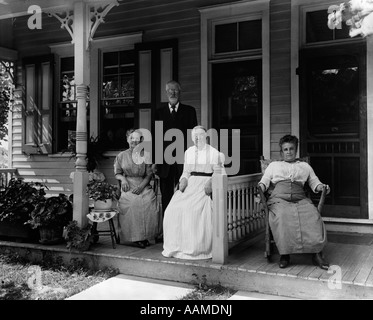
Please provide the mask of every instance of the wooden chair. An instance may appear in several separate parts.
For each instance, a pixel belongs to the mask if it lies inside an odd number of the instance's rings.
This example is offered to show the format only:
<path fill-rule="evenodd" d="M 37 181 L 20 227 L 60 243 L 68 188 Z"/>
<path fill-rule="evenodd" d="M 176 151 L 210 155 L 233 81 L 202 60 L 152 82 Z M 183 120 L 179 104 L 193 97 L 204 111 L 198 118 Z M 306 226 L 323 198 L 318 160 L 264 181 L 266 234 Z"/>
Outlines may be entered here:
<path fill-rule="evenodd" d="M 274 252 L 274 247 L 275 243 L 273 237 L 269 224 L 269 211 L 267 203 L 272 188 L 270 187 L 264 193 L 260 187 L 258 187 L 258 191 L 260 196 L 260 201 L 262 204 L 265 214 L 265 250 L 264 255 L 267 260 L 270 261 L 272 253 Z M 327 188 L 323 188 L 318 204 L 317 208 L 320 214 L 321 214 L 325 200 Z M 268 166 L 271 162 L 277 160 L 269 159 L 265 159 L 262 155 L 260 160 L 262 175 Z M 313 192 L 309 186 L 305 183 L 305 190 L 306 194 L 310 199 L 310 196 Z M 310 163 L 309 157 L 304 157 L 298 160 L 303 161 Z"/>

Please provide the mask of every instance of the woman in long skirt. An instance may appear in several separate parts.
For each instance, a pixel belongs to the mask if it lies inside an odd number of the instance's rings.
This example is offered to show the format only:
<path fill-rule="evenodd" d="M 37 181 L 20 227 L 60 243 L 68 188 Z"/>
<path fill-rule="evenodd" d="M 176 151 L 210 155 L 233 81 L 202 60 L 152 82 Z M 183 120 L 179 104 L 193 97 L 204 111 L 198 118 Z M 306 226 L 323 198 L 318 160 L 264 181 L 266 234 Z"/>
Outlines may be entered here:
<path fill-rule="evenodd" d="M 118 154 L 115 160 L 114 166 L 115 178 L 121 181 L 121 195 L 118 204 L 119 214 L 118 218 L 120 241 L 125 244 L 130 242 L 143 249 L 150 244 L 149 240 L 153 240 L 158 236 L 161 219 L 161 214 L 157 200 L 157 197 L 149 183 L 153 175 L 152 165 L 147 163 L 149 161 L 142 161 L 141 156 L 136 147 L 142 141 L 142 133 L 138 130 L 129 130 L 127 133 L 127 140 L 130 148 Z"/>
<path fill-rule="evenodd" d="M 196 126 L 192 132 L 192 138 L 195 145 L 186 150 L 184 160 L 184 169 L 179 184 L 179 190 L 176 191 L 165 211 L 163 226 L 164 240 L 164 249 L 162 253 L 165 257 L 173 257 L 183 259 L 208 259 L 212 257 L 212 213 L 213 215 L 211 195 L 212 194 L 211 177 L 219 166 L 221 172 L 225 174 L 224 167 L 224 155 L 217 150 L 206 143 L 206 129 L 201 126 Z"/>

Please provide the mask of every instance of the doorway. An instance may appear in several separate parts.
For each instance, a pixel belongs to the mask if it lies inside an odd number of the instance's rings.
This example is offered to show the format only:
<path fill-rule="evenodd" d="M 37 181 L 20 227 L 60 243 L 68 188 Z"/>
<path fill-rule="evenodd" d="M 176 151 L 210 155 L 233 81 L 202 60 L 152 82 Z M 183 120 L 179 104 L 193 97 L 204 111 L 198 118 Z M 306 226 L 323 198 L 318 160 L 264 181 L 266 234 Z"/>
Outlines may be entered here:
<path fill-rule="evenodd" d="M 228 142 L 232 141 L 232 129 L 240 129 L 240 167 L 238 175 L 260 172 L 259 163 L 259 159 L 262 153 L 262 59 L 217 63 L 212 65 L 212 84 L 213 128 L 219 131 L 221 129 L 228 129 Z M 229 155 L 232 155 L 232 150 L 228 147 Z"/>
<path fill-rule="evenodd" d="M 329 47 L 301 49 L 299 70 L 300 82 L 300 148 L 301 156 L 310 156 L 311 165 L 322 182 L 330 185 L 331 193 L 327 196 L 322 216 L 332 217 L 361 219 L 368 218 L 367 201 L 367 117 L 366 84 L 366 43 L 355 43 Z"/>

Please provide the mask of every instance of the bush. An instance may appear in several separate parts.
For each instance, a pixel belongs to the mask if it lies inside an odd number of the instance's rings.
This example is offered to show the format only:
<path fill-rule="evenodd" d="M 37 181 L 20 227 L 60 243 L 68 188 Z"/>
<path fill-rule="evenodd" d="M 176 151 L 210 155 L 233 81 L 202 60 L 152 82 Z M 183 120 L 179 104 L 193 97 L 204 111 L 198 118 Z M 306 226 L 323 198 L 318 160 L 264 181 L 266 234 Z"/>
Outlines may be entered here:
<path fill-rule="evenodd" d="M 67 225 L 72 219 L 73 210 L 72 205 L 65 194 L 59 194 L 59 196 L 50 197 L 44 201 L 37 204 L 35 208 L 31 213 L 31 217 L 26 223 L 31 225 L 31 228 L 45 227 L 50 228 L 59 227 L 63 227 Z"/>
<path fill-rule="evenodd" d="M 23 224 L 29 220 L 31 213 L 39 203 L 45 201 L 45 187 L 43 184 L 36 182 L 24 182 L 23 179 L 17 178 L 12 178 L 9 182 L 8 186 L 2 191 L 0 191 L 0 221 L 6 221 L 18 224 Z"/>

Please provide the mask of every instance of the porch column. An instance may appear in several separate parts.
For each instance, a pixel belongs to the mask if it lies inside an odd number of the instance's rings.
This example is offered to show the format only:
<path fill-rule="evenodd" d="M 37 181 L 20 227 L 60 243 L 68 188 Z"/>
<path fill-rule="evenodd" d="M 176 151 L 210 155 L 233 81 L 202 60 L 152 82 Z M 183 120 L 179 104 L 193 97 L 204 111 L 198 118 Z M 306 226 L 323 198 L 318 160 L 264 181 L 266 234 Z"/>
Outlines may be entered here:
<path fill-rule="evenodd" d="M 212 195 L 213 203 L 213 229 L 212 252 L 212 261 L 215 263 L 222 264 L 226 263 L 228 255 L 228 244 L 227 221 L 227 187 L 228 179 L 226 174 L 222 174 L 222 169 L 220 168 L 215 170 L 217 174 L 212 177 L 213 197 Z"/>
<path fill-rule="evenodd" d="M 89 176 L 86 168 L 87 140 L 87 118 L 86 113 L 87 91 L 89 80 L 89 45 L 87 48 L 87 41 L 90 31 L 90 11 L 87 4 L 82 1 L 74 3 L 74 64 L 77 103 L 77 113 L 76 136 L 76 147 L 77 159 L 75 165 L 76 170 L 74 176 L 74 192 L 73 219 L 77 221 L 79 226 L 85 226 L 88 222 L 86 215 L 88 212 L 88 197 L 86 190 Z"/>
<path fill-rule="evenodd" d="M 368 183 L 368 219 L 373 220 L 373 156 L 372 158 L 373 152 L 373 35 L 371 35 L 366 37 L 367 45 L 367 102 L 367 149 Z"/>

